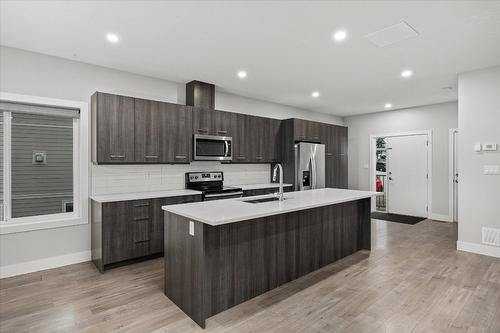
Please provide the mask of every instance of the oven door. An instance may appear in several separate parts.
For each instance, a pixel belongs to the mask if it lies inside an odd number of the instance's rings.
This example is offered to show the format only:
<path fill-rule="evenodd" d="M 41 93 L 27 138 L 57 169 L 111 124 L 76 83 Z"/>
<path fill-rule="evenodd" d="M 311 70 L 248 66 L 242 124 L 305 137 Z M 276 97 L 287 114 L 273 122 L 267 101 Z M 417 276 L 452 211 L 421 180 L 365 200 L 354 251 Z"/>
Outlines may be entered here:
<path fill-rule="evenodd" d="M 217 136 L 205 135 L 201 135 L 195 134 L 193 142 L 194 142 L 194 160 L 209 161 L 217 160 L 218 161 L 228 161 L 232 160 L 232 138 L 230 137 Z"/>

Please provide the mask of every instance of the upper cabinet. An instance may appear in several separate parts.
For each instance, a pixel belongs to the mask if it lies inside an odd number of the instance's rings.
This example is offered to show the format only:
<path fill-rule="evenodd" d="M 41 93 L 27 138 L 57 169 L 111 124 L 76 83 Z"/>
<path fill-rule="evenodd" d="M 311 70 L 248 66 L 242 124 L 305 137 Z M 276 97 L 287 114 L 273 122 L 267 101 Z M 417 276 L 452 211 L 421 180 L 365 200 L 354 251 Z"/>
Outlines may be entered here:
<path fill-rule="evenodd" d="M 190 107 L 176 104 L 140 99 L 135 99 L 135 152 L 136 162 L 143 163 L 176 163 L 189 162 L 191 144 L 191 112 Z"/>
<path fill-rule="evenodd" d="M 294 126 L 294 137 L 295 141 L 321 142 L 320 141 L 321 126 L 325 124 L 316 122 L 299 119 L 293 119 Z"/>
<path fill-rule="evenodd" d="M 193 107 L 193 134 L 209 135 L 226 136 L 231 136 L 231 125 L 232 117 L 233 113 L 205 108 L 199 107 Z"/>
<path fill-rule="evenodd" d="M 109 94 L 97 92 L 91 97 L 92 107 L 92 144 L 93 148 L 92 159 L 94 163 L 108 164 L 115 163 L 189 163 L 191 150 L 192 136 L 192 114 L 191 107 L 187 106 Z"/>
<path fill-rule="evenodd" d="M 93 132 L 92 141 L 94 145 L 93 154 L 93 160 L 104 163 L 130 163 L 135 161 L 134 136 L 134 98 L 101 93 L 97 93 L 92 96 L 92 128 Z M 103 112 L 98 112 L 101 110 L 106 110 Z"/>

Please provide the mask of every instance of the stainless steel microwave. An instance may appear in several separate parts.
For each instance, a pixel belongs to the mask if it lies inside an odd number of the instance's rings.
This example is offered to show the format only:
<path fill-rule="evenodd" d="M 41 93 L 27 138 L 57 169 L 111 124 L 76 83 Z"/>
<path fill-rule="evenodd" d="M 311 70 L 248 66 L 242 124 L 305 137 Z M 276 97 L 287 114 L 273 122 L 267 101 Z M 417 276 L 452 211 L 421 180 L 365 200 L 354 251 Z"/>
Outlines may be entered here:
<path fill-rule="evenodd" d="M 194 146 L 193 153 L 194 151 L 194 160 L 203 161 L 228 161 L 232 160 L 232 137 L 221 136 L 205 135 L 201 135 L 195 134 L 193 142 Z"/>

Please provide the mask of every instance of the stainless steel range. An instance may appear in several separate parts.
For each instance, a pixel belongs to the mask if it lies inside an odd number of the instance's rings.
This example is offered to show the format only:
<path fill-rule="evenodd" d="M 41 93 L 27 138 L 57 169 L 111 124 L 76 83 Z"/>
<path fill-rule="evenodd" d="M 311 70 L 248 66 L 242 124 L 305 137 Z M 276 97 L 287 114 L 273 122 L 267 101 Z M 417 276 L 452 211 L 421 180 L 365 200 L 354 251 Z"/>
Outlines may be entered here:
<path fill-rule="evenodd" d="M 223 199 L 235 198 L 244 196 L 241 188 L 233 187 L 223 186 L 223 172 L 218 171 L 216 172 L 190 172 L 185 174 L 186 188 L 203 192 L 203 200 L 205 201 Z"/>

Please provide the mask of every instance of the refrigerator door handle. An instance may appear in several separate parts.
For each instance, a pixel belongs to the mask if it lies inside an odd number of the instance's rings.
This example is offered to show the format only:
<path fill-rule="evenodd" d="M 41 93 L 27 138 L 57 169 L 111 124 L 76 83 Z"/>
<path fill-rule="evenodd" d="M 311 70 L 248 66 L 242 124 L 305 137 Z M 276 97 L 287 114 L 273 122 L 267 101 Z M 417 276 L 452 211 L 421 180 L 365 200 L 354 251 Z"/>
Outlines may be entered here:
<path fill-rule="evenodd" d="M 316 176 L 317 178 L 316 172 L 316 168 L 314 156 L 313 154 L 311 157 L 311 189 L 315 189 L 316 187 Z"/>

